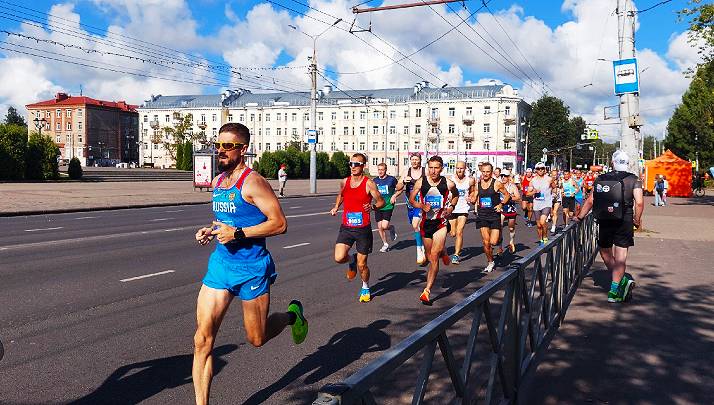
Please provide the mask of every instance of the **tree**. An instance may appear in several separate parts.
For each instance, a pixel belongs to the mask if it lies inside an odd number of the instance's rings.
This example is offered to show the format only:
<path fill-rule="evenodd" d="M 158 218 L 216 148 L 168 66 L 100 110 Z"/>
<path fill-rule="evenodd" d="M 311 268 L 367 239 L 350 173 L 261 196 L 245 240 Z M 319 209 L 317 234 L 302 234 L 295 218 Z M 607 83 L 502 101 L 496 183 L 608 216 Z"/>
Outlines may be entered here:
<path fill-rule="evenodd" d="M 183 155 L 183 169 L 181 170 L 192 171 L 193 169 L 193 143 L 189 141 L 184 142 Z"/>
<path fill-rule="evenodd" d="M 55 144 L 49 136 L 34 133 L 30 135 L 27 149 L 25 175 L 25 179 L 40 180 L 55 179 L 59 177 L 59 172 L 57 158 L 60 154 L 59 148 Z"/>
<path fill-rule="evenodd" d="M 568 139 L 568 146 L 573 146 L 582 143 L 590 142 L 581 140 L 581 135 L 587 131 L 587 124 L 583 118 L 579 116 L 570 119 L 570 131 Z M 590 151 L 588 146 L 584 146 L 573 148 L 572 155 L 573 162 L 571 162 L 571 167 L 576 167 L 576 164 L 583 164 L 592 159 L 592 151 Z M 568 158 L 570 157 L 570 153 L 568 153 Z"/>
<path fill-rule="evenodd" d="M 528 160 L 527 164 L 533 164 L 541 160 L 544 148 L 550 150 L 568 145 L 573 129 L 569 118 L 569 109 L 562 100 L 552 96 L 545 95 L 533 104 L 529 131 Z"/>
<path fill-rule="evenodd" d="M 175 161 L 178 169 L 179 165 L 177 153 L 179 146 L 187 142 L 206 142 L 206 135 L 204 130 L 194 134 L 192 130 L 193 126 L 193 117 L 190 113 L 182 116 L 178 113 L 174 113 L 174 117 L 175 119 L 173 127 L 167 127 L 163 129 L 169 139 L 163 138 L 160 141 L 171 158 Z"/>
<path fill-rule="evenodd" d="M 25 171 L 25 161 L 27 153 L 27 147 L 28 133 L 27 128 L 14 124 L 0 124 L 0 179 L 5 180 L 20 180 L 24 177 Z"/>
<path fill-rule="evenodd" d="M 701 168 L 714 166 L 714 61 L 710 61 L 697 69 L 688 89 L 682 97 L 682 102 L 675 110 L 667 125 L 667 135 L 664 141 L 664 146 L 680 157 L 694 161 L 698 153 Z"/>
<path fill-rule="evenodd" d="M 643 140 L 643 155 L 642 155 L 644 159 L 652 159 L 656 157 L 655 150 L 655 137 L 650 135 L 646 135 Z"/>
<path fill-rule="evenodd" d="M 177 170 L 183 170 L 184 164 L 184 144 L 185 143 L 181 142 L 175 145 L 175 166 Z"/>
<path fill-rule="evenodd" d="M 18 114 L 16 109 L 12 106 L 11 105 L 8 109 L 5 119 L 5 124 L 12 124 L 19 125 L 27 128 L 27 124 L 25 120 L 22 116 Z"/>
<path fill-rule="evenodd" d="M 344 178 L 350 175 L 349 161 L 349 157 L 344 153 L 340 151 L 333 153 L 333 154 L 330 160 L 333 166 L 336 173 L 337 178 Z"/>
<path fill-rule="evenodd" d="M 68 170 L 68 174 L 70 178 L 70 179 L 77 180 L 81 179 L 83 172 L 80 161 L 77 157 L 73 157 L 70 161 L 69 163 Z"/>
<path fill-rule="evenodd" d="M 714 60 L 714 5 L 710 1 L 706 1 L 706 5 L 704 0 L 689 0 L 690 7 L 682 10 L 678 12 L 680 20 L 688 19 L 689 26 L 688 33 L 688 37 L 690 44 L 698 47 L 698 52 L 702 57 L 703 62 L 696 67 L 700 68 Z M 688 72 L 693 74 L 693 71 Z"/>

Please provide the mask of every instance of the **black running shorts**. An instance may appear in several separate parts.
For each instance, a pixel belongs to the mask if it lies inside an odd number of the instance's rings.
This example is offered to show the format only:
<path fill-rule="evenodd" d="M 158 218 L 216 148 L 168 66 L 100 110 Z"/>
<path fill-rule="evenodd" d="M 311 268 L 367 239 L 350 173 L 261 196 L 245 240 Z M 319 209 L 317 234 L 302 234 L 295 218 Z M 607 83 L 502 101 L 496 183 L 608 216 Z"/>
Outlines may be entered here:
<path fill-rule="evenodd" d="M 432 239 L 434 235 L 439 229 L 446 228 L 446 233 L 450 232 L 450 225 L 446 218 L 440 218 L 438 219 L 429 219 L 421 221 L 421 233 L 423 238 Z"/>
<path fill-rule="evenodd" d="M 502 228 L 501 219 L 499 218 L 492 219 L 488 218 L 482 218 L 477 216 L 475 223 L 476 228 L 480 229 L 481 228 L 499 229 L 500 230 Z"/>
<path fill-rule="evenodd" d="M 574 195 L 573 197 L 565 197 L 565 195 L 562 199 L 562 205 L 563 209 L 568 209 L 569 211 L 574 213 L 576 209 L 575 199 Z"/>
<path fill-rule="evenodd" d="M 634 245 L 634 227 L 631 215 L 625 215 L 625 219 L 618 221 L 599 221 L 599 229 L 598 246 L 601 248 L 611 248 L 613 245 L 624 248 L 628 248 Z"/>
<path fill-rule="evenodd" d="M 392 216 L 393 210 L 375 210 L 374 213 L 375 218 L 375 222 L 379 222 L 383 220 L 390 221 Z"/>
<path fill-rule="evenodd" d="M 373 235 L 371 226 L 357 227 L 348 227 L 341 225 L 336 242 L 336 244 L 345 244 L 349 246 L 356 244 L 356 249 L 358 253 L 366 255 L 370 254 L 372 252 L 373 240 Z"/>
<path fill-rule="evenodd" d="M 528 203 L 533 203 L 534 197 L 532 196 L 524 196 L 523 195 L 522 200 Z"/>

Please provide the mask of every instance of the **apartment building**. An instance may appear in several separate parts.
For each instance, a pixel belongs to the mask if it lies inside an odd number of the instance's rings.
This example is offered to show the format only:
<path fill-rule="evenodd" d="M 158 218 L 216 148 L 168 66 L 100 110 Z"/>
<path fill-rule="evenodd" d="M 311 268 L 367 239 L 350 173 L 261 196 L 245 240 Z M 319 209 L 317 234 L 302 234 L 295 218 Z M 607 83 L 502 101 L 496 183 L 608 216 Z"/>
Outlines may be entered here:
<path fill-rule="evenodd" d="M 215 96 L 155 96 L 139 108 L 142 124 L 154 122 L 157 127 L 152 137 L 160 139 L 162 125 L 171 125 L 174 116 L 191 113 L 197 130 L 204 130 L 209 140 L 216 135 L 216 129 L 226 122 L 240 122 L 249 127 L 253 136 L 250 148 L 258 160 L 264 152 L 284 149 L 294 142 L 305 143 L 307 130 L 315 127 L 318 133 L 317 149 L 328 153 L 342 151 L 348 154 L 362 152 L 368 156 L 368 168 L 382 162 L 387 163 L 389 173 L 396 174 L 408 164 L 410 154 L 417 153 L 426 156 L 438 154 L 444 158 L 448 173 L 452 170 L 457 160 L 464 160 L 475 168 L 478 162 L 488 161 L 499 167 L 520 169 L 523 160 L 525 128 L 522 124 L 530 113 L 530 107 L 510 85 L 494 84 L 483 86 L 432 88 L 424 81 L 410 88 L 340 91 L 327 86 L 318 91 L 317 113 L 314 125 L 310 119 L 310 92 L 254 93 L 247 90 L 231 91 Z M 171 166 L 159 143 L 154 143 L 154 159 L 161 155 L 161 164 Z M 142 141 L 151 137 L 148 132 L 143 132 Z M 213 116 L 221 121 L 214 123 Z M 374 166 L 370 172 L 377 173 Z"/>
<path fill-rule="evenodd" d="M 50 136 L 58 146 L 63 160 L 68 160 L 74 157 L 78 158 L 83 166 L 99 164 L 113 164 L 121 162 L 129 163 L 138 161 L 138 150 L 137 145 L 139 116 L 136 110 L 137 106 L 128 104 L 123 101 L 105 101 L 83 96 L 72 96 L 65 93 L 57 93 L 54 99 L 42 101 L 27 105 L 29 128 Z"/>

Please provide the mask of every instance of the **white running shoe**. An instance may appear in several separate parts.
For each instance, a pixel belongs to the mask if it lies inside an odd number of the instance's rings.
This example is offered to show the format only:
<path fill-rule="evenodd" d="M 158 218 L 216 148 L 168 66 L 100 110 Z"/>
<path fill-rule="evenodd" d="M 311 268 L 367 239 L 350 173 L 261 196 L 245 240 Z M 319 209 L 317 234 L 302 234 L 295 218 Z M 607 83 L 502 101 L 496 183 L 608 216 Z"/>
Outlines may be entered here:
<path fill-rule="evenodd" d="M 389 249 L 389 245 L 388 243 L 384 243 L 380 250 L 379 251 L 383 253 L 387 252 Z"/>
<path fill-rule="evenodd" d="M 556 226 L 554 225 L 552 225 L 551 230 L 550 228 L 551 233 L 555 233 L 556 229 Z"/>
<path fill-rule="evenodd" d="M 395 230 L 395 227 L 393 226 L 392 225 L 390 229 L 392 241 L 396 241 L 398 237 L 398 235 Z"/>
<path fill-rule="evenodd" d="M 423 248 L 419 249 L 421 248 L 417 247 L 417 257 L 416 261 L 418 265 L 422 265 L 426 263 L 427 259 L 424 251 Z"/>
<path fill-rule="evenodd" d="M 487 266 L 484 269 L 484 273 L 489 273 L 493 270 L 495 266 L 495 262 L 493 261 L 491 262 L 489 262 Z"/>

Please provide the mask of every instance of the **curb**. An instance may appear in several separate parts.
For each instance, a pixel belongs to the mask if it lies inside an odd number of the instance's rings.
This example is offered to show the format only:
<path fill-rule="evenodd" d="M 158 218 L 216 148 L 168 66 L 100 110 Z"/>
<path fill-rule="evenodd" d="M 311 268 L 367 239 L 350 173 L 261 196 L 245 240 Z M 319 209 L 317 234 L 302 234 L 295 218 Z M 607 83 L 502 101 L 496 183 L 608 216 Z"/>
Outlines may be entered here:
<path fill-rule="evenodd" d="M 54 209 L 42 210 L 31 210 L 8 212 L 0 212 L 0 217 L 11 217 L 69 213 L 101 211 L 110 211 L 126 209 L 178 206 L 185 206 L 206 204 L 210 204 L 210 201 L 195 202 L 190 202 L 151 203 L 146 204 L 103 206 L 80 208 Z M 314 195 L 304 194 L 279 197 L 279 200 L 310 197 L 317 197 L 336 196 L 337 193 L 319 193 Z"/>

